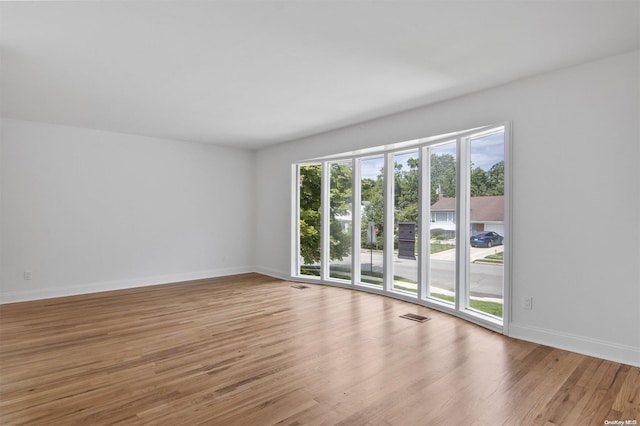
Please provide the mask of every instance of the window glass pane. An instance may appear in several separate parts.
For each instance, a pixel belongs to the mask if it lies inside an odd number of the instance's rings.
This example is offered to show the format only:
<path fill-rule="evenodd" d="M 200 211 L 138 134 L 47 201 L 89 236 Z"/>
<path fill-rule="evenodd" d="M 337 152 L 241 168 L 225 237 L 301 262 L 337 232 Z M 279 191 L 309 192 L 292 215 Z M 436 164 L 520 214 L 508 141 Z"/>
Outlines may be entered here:
<path fill-rule="evenodd" d="M 383 279 L 384 269 L 383 265 L 384 235 L 384 156 L 361 159 L 361 177 L 360 181 L 361 189 L 361 251 L 360 255 L 361 283 L 383 287 Z"/>
<path fill-rule="evenodd" d="M 469 219 L 470 227 L 469 270 L 470 278 L 468 307 L 502 318 L 504 265 L 504 172 L 504 131 L 485 136 L 470 140 L 470 214 Z"/>
<path fill-rule="evenodd" d="M 442 139 L 409 144 L 390 150 L 383 147 L 367 156 L 334 156 L 315 164 L 298 165 L 298 211 L 293 214 L 298 221 L 297 260 L 297 274 L 339 282 L 353 282 L 357 285 L 375 287 L 392 296 L 399 292 L 428 301 L 444 302 L 456 309 L 499 325 L 503 315 L 504 290 L 505 198 L 505 149 L 508 139 L 503 126 L 471 133 L 461 132 L 453 139 Z M 419 230 L 420 209 L 430 209 L 430 215 Z M 353 247 L 354 233 L 360 231 L 360 247 Z M 361 194 L 355 205 L 352 192 L 353 187 Z M 429 175 L 420 177 L 420 164 L 424 165 Z M 418 259 L 418 247 L 423 247 L 427 253 Z M 392 180 L 385 182 L 385 171 Z M 422 181 L 429 187 L 418 188 Z M 425 196 L 419 204 L 420 193 Z M 360 229 L 353 229 L 355 221 Z M 386 165 L 394 170 L 385 170 Z"/>
<path fill-rule="evenodd" d="M 455 220 L 456 200 L 456 141 L 432 147 L 430 160 L 431 178 L 430 198 L 431 210 L 435 215 L 436 221 L 431 223 L 430 234 L 430 277 L 430 297 L 450 302 L 455 302 L 456 256 L 455 246 L 456 228 Z"/>
<path fill-rule="evenodd" d="M 299 261 L 300 267 L 299 274 L 302 275 L 320 276 L 321 231 L 321 165 L 303 165 L 299 166 Z"/>
<path fill-rule="evenodd" d="M 415 296 L 417 292 L 418 270 L 416 257 L 419 231 L 418 227 L 419 163 L 418 150 L 395 155 L 394 160 L 395 165 L 394 176 L 394 236 L 393 289 L 408 292 Z"/>
<path fill-rule="evenodd" d="M 352 211 L 352 161 L 330 163 L 330 209 L 329 213 L 330 231 L 329 239 L 330 255 L 330 267 L 329 276 L 332 278 L 342 279 L 351 281 Z"/>

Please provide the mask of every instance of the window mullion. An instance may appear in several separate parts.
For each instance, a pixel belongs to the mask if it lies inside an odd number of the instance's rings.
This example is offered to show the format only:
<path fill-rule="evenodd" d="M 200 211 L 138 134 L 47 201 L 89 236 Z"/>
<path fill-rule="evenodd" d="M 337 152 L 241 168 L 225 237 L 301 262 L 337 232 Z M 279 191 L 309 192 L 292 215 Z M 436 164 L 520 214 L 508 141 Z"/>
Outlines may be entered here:
<path fill-rule="evenodd" d="M 456 293 L 455 303 L 456 310 L 464 310 L 468 307 L 469 285 L 469 248 L 468 250 L 469 237 L 468 233 L 469 227 L 469 199 L 470 195 L 469 182 L 469 173 L 470 165 L 469 160 L 470 154 L 468 138 L 460 138 L 457 144 L 457 154 L 458 160 L 457 167 L 458 171 L 457 176 L 456 219 Z"/>
<path fill-rule="evenodd" d="M 352 275 L 352 284 L 360 283 L 361 279 L 360 260 L 361 234 L 361 220 L 362 210 L 361 181 L 361 164 L 359 159 L 353 157 L 352 162 L 352 247 L 351 265 Z"/>
<path fill-rule="evenodd" d="M 300 192 L 301 188 L 300 179 L 300 165 L 296 164 L 292 171 L 292 197 L 291 206 L 294 216 L 292 223 L 292 227 L 291 234 L 294 238 L 293 245 L 295 247 L 291 257 L 291 276 L 301 275 L 300 260 Z"/>
<path fill-rule="evenodd" d="M 419 231 L 418 276 L 417 296 L 419 300 L 425 299 L 428 295 L 430 291 L 430 275 L 428 272 L 430 268 L 430 203 L 430 147 L 422 147 L 419 151 L 419 181 L 418 210 L 419 208 L 418 227 Z"/>
<path fill-rule="evenodd" d="M 393 153 L 385 153 L 384 180 L 384 256 L 383 260 L 384 268 L 384 290 L 389 291 L 393 286 L 393 278 L 394 274 L 393 269 L 394 243 L 394 157 Z"/>
<path fill-rule="evenodd" d="M 330 171 L 329 162 L 324 161 L 321 166 L 321 268 L 320 275 L 322 280 L 329 280 L 330 249 L 330 225 L 329 221 L 330 205 Z"/>
<path fill-rule="evenodd" d="M 512 154 L 511 123 L 506 123 L 504 129 L 505 168 L 504 173 L 504 232 L 504 254 L 503 263 L 504 267 L 503 286 L 503 333 L 507 335 L 510 333 L 508 327 L 511 320 L 511 303 L 507 302 L 511 300 L 511 262 L 512 212 L 511 204 L 512 190 Z"/>

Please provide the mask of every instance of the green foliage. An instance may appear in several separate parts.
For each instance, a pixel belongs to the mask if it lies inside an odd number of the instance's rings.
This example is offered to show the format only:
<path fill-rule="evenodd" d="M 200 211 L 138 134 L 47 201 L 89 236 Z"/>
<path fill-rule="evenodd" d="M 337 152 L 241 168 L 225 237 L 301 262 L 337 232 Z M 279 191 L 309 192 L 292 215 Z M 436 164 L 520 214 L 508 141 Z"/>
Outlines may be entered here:
<path fill-rule="evenodd" d="M 443 229 L 432 229 L 431 232 L 431 239 L 439 241 L 451 239 Z"/>
<path fill-rule="evenodd" d="M 430 245 L 430 250 L 431 254 L 453 249 L 455 248 L 455 246 L 451 244 L 441 243 L 433 243 L 431 244 Z"/>
<path fill-rule="evenodd" d="M 474 197 L 487 194 L 487 188 L 488 184 L 487 173 L 482 169 L 478 167 L 476 168 L 472 168 L 470 178 L 470 191 L 471 197 Z"/>
<path fill-rule="evenodd" d="M 472 308 L 500 318 L 502 318 L 503 312 L 503 303 L 489 302 L 471 299 L 470 302 L 470 307 Z"/>
<path fill-rule="evenodd" d="M 343 164 L 336 163 L 332 163 L 330 171 L 330 239 L 329 243 L 330 249 L 330 258 L 342 260 L 344 256 L 350 255 L 351 246 L 351 232 L 344 229 L 344 224 L 335 218 L 350 213 L 352 209 L 351 204 L 352 192 L 351 188 L 352 172 L 351 167 Z"/>
<path fill-rule="evenodd" d="M 384 229 L 384 192 L 383 169 L 381 169 L 375 181 L 371 179 L 362 179 L 361 186 L 361 195 L 364 208 L 364 212 L 361 223 L 361 243 L 366 246 L 367 238 L 367 232 L 368 222 L 373 221 L 376 225 L 378 232 L 376 239 L 376 244 L 373 244 L 374 247 L 382 247 L 383 243 Z"/>
<path fill-rule="evenodd" d="M 450 154 L 431 154 L 431 204 L 435 203 L 439 197 L 438 190 L 445 197 L 454 198 L 456 195 L 456 164 L 454 156 Z M 483 196 L 504 195 L 504 160 L 493 165 L 488 171 L 477 167 L 470 166 L 470 193 L 472 197 Z"/>
<path fill-rule="evenodd" d="M 497 260 L 503 260 L 504 258 L 504 252 L 500 252 L 498 253 L 489 255 L 485 257 L 486 259 Z"/>
<path fill-rule="evenodd" d="M 474 263 L 495 264 L 502 265 L 504 262 L 504 251 L 499 253 L 489 255 L 482 259 L 478 259 L 474 261 Z"/>
<path fill-rule="evenodd" d="M 320 261 L 321 195 L 321 165 L 300 166 L 300 218 L 299 222 L 300 230 L 300 254 L 307 265 Z M 330 173 L 331 178 L 330 187 L 330 207 L 329 211 L 330 235 L 330 259 L 340 259 L 350 254 L 351 244 L 350 231 L 344 229 L 343 225 L 336 217 L 348 214 L 351 210 L 351 182 L 352 170 L 347 164 L 332 163 Z"/>
<path fill-rule="evenodd" d="M 407 160 L 408 170 L 403 169 L 403 164 L 395 163 L 394 195 L 395 211 L 395 222 L 418 222 L 418 207 L 419 185 L 419 179 L 418 168 L 419 162 L 416 153 L 416 158 L 410 158 Z"/>
<path fill-rule="evenodd" d="M 504 195 L 504 178 L 505 174 L 504 167 L 504 161 L 500 161 L 492 166 L 487 173 L 487 177 L 489 185 L 489 190 L 493 193 L 484 195 Z"/>
<path fill-rule="evenodd" d="M 321 183 L 321 165 L 300 166 L 300 204 L 299 208 L 300 216 L 299 224 L 300 242 L 300 254 L 308 265 L 320 260 L 320 236 L 321 214 L 321 199 L 320 195 Z"/>
<path fill-rule="evenodd" d="M 495 302 L 490 302 L 479 300 L 471 299 L 469 304 L 471 308 L 478 310 L 497 317 L 502 318 L 503 310 L 503 304 Z M 448 295 L 431 293 L 431 297 L 451 302 L 454 302 L 454 297 Z"/>
<path fill-rule="evenodd" d="M 438 199 L 439 197 L 438 190 L 443 197 L 453 198 L 456 196 L 456 160 L 452 154 L 441 154 L 439 155 L 435 153 L 431 155 L 430 163 L 431 169 L 430 177 L 431 179 L 431 202 L 432 206 Z"/>
<path fill-rule="evenodd" d="M 320 261 L 321 183 L 321 165 L 316 165 L 300 166 L 300 254 L 308 265 Z M 330 177 L 330 206 L 329 213 L 330 239 L 329 243 L 331 259 L 341 259 L 351 253 L 351 234 L 336 217 L 350 213 L 352 209 L 351 200 L 351 188 L 352 170 L 349 164 L 331 163 Z M 395 222 L 418 222 L 419 161 L 416 154 L 416 158 L 409 158 L 405 167 L 397 162 L 394 167 L 394 188 Z M 375 180 L 366 178 L 361 180 L 361 193 L 364 211 L 361 223 L 361 240 L 366 246 L 368 221 L 374 222 L 378 229 L 377 240 L 373 247 L 382 247 L 384 236 L 384 174 L 382 168 Z M 452 198 L 456 196 L 456 161 L 452 154 L 434 154 L 430 157 L 431 177 L 431 204 L 435 203 L 441 195 Z M 470 164 L 470 191 L 472 196 L 504 195 L 504 161 L 495 164 L 487 171 Z"/>
<path fill-rule="evenodd" d="M 471 168 L 470 185 L 471 197 L 482 196 L 504 195 L 504 161 L 494 164 L 487 172 L 479 167 Z"/>

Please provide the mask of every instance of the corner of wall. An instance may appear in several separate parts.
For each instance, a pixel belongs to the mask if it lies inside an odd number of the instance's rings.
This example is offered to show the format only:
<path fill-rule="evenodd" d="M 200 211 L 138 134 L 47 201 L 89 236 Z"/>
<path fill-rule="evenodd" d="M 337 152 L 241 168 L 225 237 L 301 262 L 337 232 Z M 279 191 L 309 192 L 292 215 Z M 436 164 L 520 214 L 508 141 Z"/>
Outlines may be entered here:
<path fill-rule="evenodd" d="M 554 347 L 560 349 L 630 365 L 640 368 L 640 349 L 635 347 L 614 343 L 547 329 L 512 322 L 509 325 L 509 337 L 515 338 L 535 343 Z"/>

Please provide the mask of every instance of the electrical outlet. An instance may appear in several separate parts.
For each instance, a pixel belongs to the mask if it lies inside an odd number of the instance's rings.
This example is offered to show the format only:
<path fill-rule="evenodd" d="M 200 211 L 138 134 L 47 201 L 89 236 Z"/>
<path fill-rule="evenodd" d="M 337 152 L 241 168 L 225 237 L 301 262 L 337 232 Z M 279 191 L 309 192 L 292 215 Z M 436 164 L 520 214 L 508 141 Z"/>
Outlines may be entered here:
<path fill-rule="evenodd" d="M 532 306 L 533 298 L 529 296 L 522 298 L 522 305 L 523 309 L 528 310 L 532 310 Z"/>
<path fill-rule="evenodd" d="M 26 280 L 31 280 L 32 278 L 32 272 L 30 271 L 24 271 L 23 275 L 23 279 Z"/>

